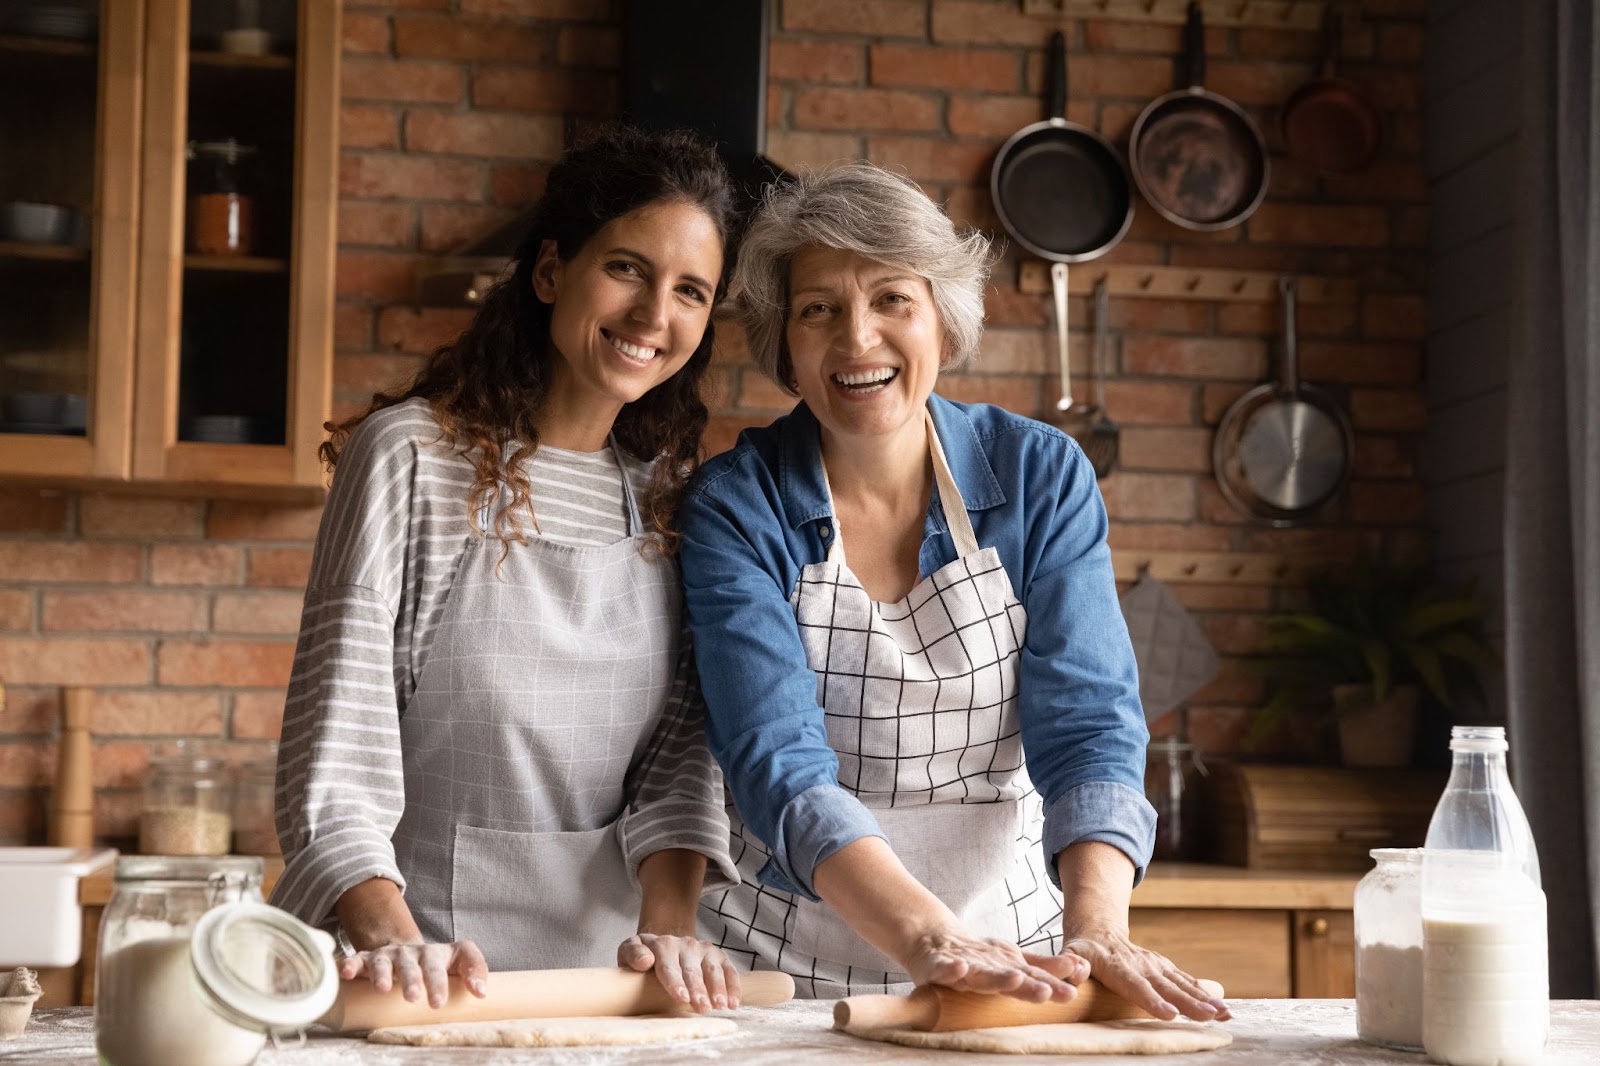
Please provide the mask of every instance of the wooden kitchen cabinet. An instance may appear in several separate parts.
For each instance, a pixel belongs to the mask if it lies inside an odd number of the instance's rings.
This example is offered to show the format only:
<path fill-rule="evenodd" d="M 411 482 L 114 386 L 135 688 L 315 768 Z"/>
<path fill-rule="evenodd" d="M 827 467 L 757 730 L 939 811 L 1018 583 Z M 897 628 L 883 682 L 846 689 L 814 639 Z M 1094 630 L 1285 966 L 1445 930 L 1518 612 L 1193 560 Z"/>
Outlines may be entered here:
<path fill-rule="evenodd" d="M 44 33 L 0 36 L 0 80 L 12 78 L 10 59 L 21 54 L 52 97 L 70 83 L 80 99 L 75 109 L 52 105 L 67 121 L 37 122 L 15 101 L 0 107 L 0 140 L 37 148 L 59 177 L 52 190 L 27 184 L 19 166 L 0 166 L 0 200 L 53 198 L 74 207 L 87 222 L 76 241 L 0 242 L 0 271 L 26 280 L 31 296 L 0 298 L 0 479 L 11 482 L 222 493 L 283 490 L 316 494 L 324 484 L 316 453 L 330 406 L 340 40 L 338 0 L 292 0 L 258 4 L 268 44 L 264 55 L 223 51 L 218 43 L 244 6 L 229 0 L 102 0 L 96 36 L 64 41 Z M 250 243 L 246 251 L 197 247 L 207 228 L 196 196 L 215 187 L 241 193 L 248 205 L 227 215 L 223 231 Z M 52 397 L 78 398 L 86 413 L 55 425 L 19 418 Z M 207 145 L 226 145 L 236 165 L 221 186 Z"/>

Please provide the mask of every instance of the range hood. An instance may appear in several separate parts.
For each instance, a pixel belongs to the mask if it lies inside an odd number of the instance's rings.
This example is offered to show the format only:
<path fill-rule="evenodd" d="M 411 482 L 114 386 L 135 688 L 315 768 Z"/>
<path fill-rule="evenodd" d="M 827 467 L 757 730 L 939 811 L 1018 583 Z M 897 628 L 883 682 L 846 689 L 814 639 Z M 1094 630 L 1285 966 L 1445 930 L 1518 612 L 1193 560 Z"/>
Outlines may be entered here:
<path fill-rule="evenodd" d="M 622 83 L 622 120 L 647 129 L 690 128 L 714 141 L 740 192 L 742 210 L 754 205 L 763 185 L 783 178 L 783 169 L 764 156 L 768 44 L 771 14 L 771 0 L 699 0 L 689 18 L 682 5 L 654 0 L 625 0 L 623 16 Z M 509 268 L 509 259 L 531 222 L 531 210 L 423 266 L 418 283 L 419 302 L 428 306 L 473 306 Z"/>

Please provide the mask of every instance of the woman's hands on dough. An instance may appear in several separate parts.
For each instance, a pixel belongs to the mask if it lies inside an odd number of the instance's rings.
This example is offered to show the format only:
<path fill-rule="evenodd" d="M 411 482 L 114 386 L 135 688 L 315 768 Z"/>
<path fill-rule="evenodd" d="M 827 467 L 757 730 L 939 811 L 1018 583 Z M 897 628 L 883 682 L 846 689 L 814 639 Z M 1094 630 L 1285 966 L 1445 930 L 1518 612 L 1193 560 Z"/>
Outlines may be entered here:
<path fill-rule="evenodd" d="M 963 991 L 1006 994 L 1029 1002 L 1068 1001 L 1076 994 L 1075 985 L 1089 975 L 1089 963 L 1071 954 L 1043 955 L 1026 952 L 1014 945 L 998 939 L 976 936 L 958 928 L 948 928 L 918 936 L 904 961 L 908 974 L 918 985 L 935 984 Z"/>
<path fill-rule="evenodd" d="M 722 949 L 714 944 L 694 937 L 651 933 L 638 933 L 623 941 L 618 950 L 618 965 L 639 972 L 653 970 L 670 997 L 702 1014 L 715 1009 L 731 1009 L 740 1006 L 740 984 L 737 970 Z"/>
<path fill-rule="evenodd" d="M 1104 986 L 1157 1018 L 1169 1020 L 1181 1015 L 1197 1021 L 1224 1021 L 1232 1017 L 1226 1004 L 1210 995 L 1195 978 L 1180 969 L 1161 954 L 1134 945 L 1126 931 L 1112 926 L 1067 931 L 1063 957 L 1088 959 L 1089 973 Z"/>
<path fill-rule="evenodd" d="M 339 960 L 339 976 L 346 981 L 367 975 L 377 993 L 386 993 L 398 984 L 406 1001 L 415 1002 L 425 996 L 431 1008 L 443 1007 L 448 995 L 448 974 L 458 974 L 469 991 L 481 999 L 486 993 L 487 965 L 482 953 L 470 939 L 452 943 L 400 943 L 381 946 Z"/>

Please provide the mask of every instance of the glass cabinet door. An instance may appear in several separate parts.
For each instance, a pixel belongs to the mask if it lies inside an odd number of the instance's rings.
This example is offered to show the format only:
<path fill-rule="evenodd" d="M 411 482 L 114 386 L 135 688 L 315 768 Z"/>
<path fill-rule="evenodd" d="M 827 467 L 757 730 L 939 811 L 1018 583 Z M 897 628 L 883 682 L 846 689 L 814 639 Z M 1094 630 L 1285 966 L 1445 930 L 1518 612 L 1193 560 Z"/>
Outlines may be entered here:
<path fill-rule="evenodd" d="M 140 0 L 53 0 L 0 0 L 0 473 L 125 478 L 128 472 L 137 182 Z"/>

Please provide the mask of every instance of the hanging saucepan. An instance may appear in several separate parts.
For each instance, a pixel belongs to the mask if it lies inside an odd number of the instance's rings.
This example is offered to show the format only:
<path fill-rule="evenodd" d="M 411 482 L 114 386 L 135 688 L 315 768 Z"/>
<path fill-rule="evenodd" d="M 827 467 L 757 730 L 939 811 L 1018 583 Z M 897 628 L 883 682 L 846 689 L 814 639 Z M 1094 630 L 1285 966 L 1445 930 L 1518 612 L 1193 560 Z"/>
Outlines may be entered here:
<path fill-rule="evenodd" d="M 1340 177 L 1358 172 L 1372 161 L 1381 144 L 1382 124 L 1378 109 L 1357 86 L 1336 76 L 1342 38 L 1341 19 L 1331 4 L 1325 14 L 1323 29 L 1323 54 L 1319 76 L 1298 88 L 1285 103 L 1280 114 L 1280 130 L 1289 155 L 1312 170 Z"/>
<path fill-rule="evenodd" d="M 1048 55 L 1047 96 L 1048 118 L 1019 129 L 1002 145 L 991 170 L 991 195 L 1001 224 L 1023 248 L 1051 262 L 1062 396 L 1056 407 L 1063 413 L 1075 408 L 1070 388 L 1067 309 L 1067 264 L 1091 260 L 1107 252 L 1122 239 L 1132 220 L 1132 192 L 1127 168 L 1112 146 L 1098 132 L 1066 120 L 1066 49 L 1063 35 L 1057 31 L 1051 39 Z"/>
<path fill-rule="evenodd" d="M 1185 35 L 1188 84 L 1153 101 L 1140 113 L 1130 133 L 1129 158 L 1135 183 L 1154 209 L 1175 224 L 1194 230 L 1218 230 L 1236 225 L 1252 214 L 1266 193 L 1269 170 L 1267 148 L 1259 129 L 1237 104 L 1202 87 L 1205 69 L 1204 29 L 1199 3 L 1190 3 Z"/>
<path fill-rule="evenodd" d="M 1225 413 L 1213 441 L 1213 468 L 1223 495 L 1243 514 L 1272 526 L 1286 526 L 1306 521 L 1341 492 L 1347 482 L 1354 438 L 1348 417 L 1331 396 L 1298 380 L 1295 314 L 1295 280 L 1284 276 L 1279 282 L 1285 316 L 1281 381 L 1261 384 L 1234 402 Z"/>

